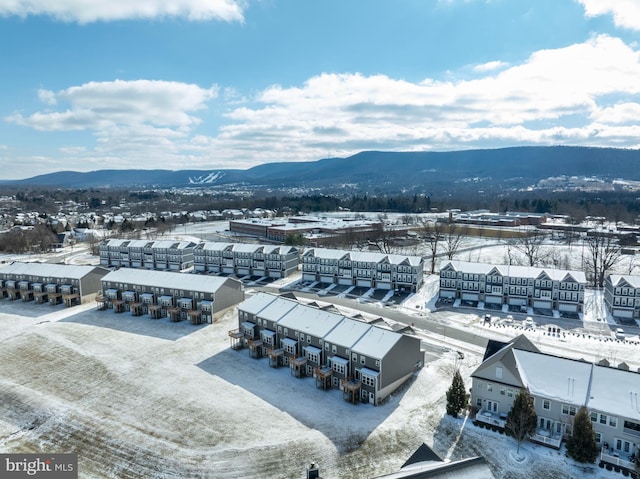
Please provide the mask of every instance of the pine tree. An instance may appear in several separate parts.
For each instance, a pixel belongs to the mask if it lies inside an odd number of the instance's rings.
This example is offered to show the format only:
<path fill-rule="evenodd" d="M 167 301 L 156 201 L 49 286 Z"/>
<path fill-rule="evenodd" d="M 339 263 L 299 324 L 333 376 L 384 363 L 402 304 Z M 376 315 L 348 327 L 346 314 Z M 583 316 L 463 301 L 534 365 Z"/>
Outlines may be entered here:
<path fill-rule="evenodd" d="M 505 429 L 508 434 L 516 439 L 517 443 L 517 451 L 519 454 L 519 449 L 522 442 L 529 436 L 534 433 L 537 423 L 537 415 L 535 411 L 534 403 L 533 399 L 528 390 L 525 388 L 519 391 L 514 400 L 513 406 L 508 414 Z"/>
<path fill-rule="evenodd" d="M 582 463 L 593 463 L 599 455 L 599 449 L 595 437 L 595 432 L 590 417 L 590 415 L 586 407 L 582 406 L 574 417 L 573 432 L 566 445 L 568 455 L 575 460 Z"/>
<path fill-rule="evenodd" d="M 458 368 L 456 370 L 453 376 L 452 383 L 446 394 L 447 403 L 446 406 L 446 410 L 447 414 L 456 417 L 467 405 L 469 396 L 466 392 L 464 382 Z"/>

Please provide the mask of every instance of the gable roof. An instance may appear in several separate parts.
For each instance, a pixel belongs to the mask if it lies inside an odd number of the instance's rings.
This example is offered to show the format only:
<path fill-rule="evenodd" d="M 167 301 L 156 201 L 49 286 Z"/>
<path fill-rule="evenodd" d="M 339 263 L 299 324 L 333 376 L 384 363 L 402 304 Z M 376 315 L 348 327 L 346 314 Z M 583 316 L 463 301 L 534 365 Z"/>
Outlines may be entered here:
<path fill-rule="evenodd" d="M 28 275 L 48 277 L 65 278 L 80 279 L 94 271 L 99 271 L 106 275 L 109 270 L 99 266 L 77 265 L 72 265 L 48 263 L 27 263 L 15 262 L 4 266 L 0 270 L 0 274 L 17 275 Z"/>
<path fill-rule="evenodd" d="M 181 289 L 191 291 L 200 291 L 215 292 L 226 283 L 236 283 L 241 284 L 239 281 L 231 278 L 185 273 L 150 270 L 127 268 L 121 268 L 107 274 L 102 279 L 103 282 L 108 281 L 135 284 L 166 288 L 171 289 Z"/>
<path fill-rule="evenodd" d="M 554 281 L 563 281 L 569 276 L 573 281 L 586 284 L 586 277 L 585 272 L 564 270 L 552 268 L 541 268 L 525 266 L 511 265 L 494 265 L 490 264 L 460 261 L 446 260 L 440 264 L 440 271 L 454 269 L 452 270 L 468 273 L 488 275 L 490 274 L 495 275 L 497 271 L 502 276 L 528 278 L 538 279 L 542 275 Z"/>

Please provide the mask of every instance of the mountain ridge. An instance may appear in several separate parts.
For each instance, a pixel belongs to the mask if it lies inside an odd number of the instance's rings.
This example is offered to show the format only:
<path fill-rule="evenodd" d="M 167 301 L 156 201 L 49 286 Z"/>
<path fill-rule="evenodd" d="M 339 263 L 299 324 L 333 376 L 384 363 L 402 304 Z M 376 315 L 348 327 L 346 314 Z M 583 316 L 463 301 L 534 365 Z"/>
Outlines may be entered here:
<path fill-rule="evenodd" d="M 595 176 L 603 178 L 622 178 L 640 181 L 640 150 L 573 146 L 521 146 L 496 149 L 463 150 L 440 152 L 407 152 L 363 151 L 345 158 L 329 158 L 304 162 L 276 162 L 259 165 L 246 170 L 235 169 L 175 170 L 160 169 L 148 170 L 133 169 L 125 170 L 104 169 L 87 172 L 63 171 L 35 176 L 27 179 L 1 182 L 5 185 L 72 187 L 189 187 L 241 184 L 248 187 L 279 188 L 297 187 L 316 188 L 330 188 L 340 184 L 349 184 L 360 189 L 376 188 L 386 190 L 439 186 L 465 181 L 486 181 L 497 183 L 508 181 L 525 184 L 554 176 Z"/>

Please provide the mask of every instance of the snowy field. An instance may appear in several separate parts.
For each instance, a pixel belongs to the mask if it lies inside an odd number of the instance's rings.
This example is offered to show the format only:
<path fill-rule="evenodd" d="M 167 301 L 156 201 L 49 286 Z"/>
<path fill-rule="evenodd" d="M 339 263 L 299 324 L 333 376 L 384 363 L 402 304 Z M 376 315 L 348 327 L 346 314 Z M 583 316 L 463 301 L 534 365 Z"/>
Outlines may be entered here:
<path fill-rule="evenodd" d="M 340 391 L 317 389 L 312 378 L 296 379 L 287 368 L 271 369 L 266 359 L 250 359 L 247 350 L 235 351 L 229 348 L 228 330 L 237 327 L 235 307 L 222 314 L 214 324 L 198 326 L 96 310 L 94 304 L 68 308 L 0 300 L 0 452 L 77 452 L 81 478 L 303 478 L 308 462 L 318 463 L 324 478 L 366 478 L 396 470 L 423 441 L 448 460 L 483 455 L 498 478 L 614 478 L 622 475 L 593 466 L 586 471 L 565 457 L 564 452 L 528 443 L 523 444 L 524 462 L 515 460 L 515 441 L 497 433 L 475 427 L 465 418 L 454 419 L 445 415 L 445 395 L 454 368 L 459 366 L 469 388 L 469 375 L 479 365 L 484 349 L 452 339 L 452 328 L 473 332 L 476 336 L 506 341 L 524 332 L 543 352 L 592 361 L 606 359 L 614 364 L 624 361 L 635 371 L 640 365 L 640 344 L 637 335 L 630 334 L 626 342 L 613 342 L 598 293 L 589 291 L 583 320 L 563 329 L 564 334 L 549 334 L 545 326 L 525 331 L 517 322 L 483 326 L 480 310 L 434 311 L 437 277 L 428 277 L 426 286 L 394 311 L 406 314 L 406 323 L 413 323 L 427 351 L 427 364 L 417 375 L 379 407 L 344 402 Z M 485 246 L 462 253 L 459 259 L 500 262 L 499 246 Z M 429 332 L 428 323 L 442 325 L 439 333 Z M 385 316 L 383 304 L 369 304 Z M 364 305 L 352 300 L 352 312 Z M 457 351 L 464 351 L 464 360 L 459 360 Z M 332 299 L 321 295 L 320 302 Z"/>

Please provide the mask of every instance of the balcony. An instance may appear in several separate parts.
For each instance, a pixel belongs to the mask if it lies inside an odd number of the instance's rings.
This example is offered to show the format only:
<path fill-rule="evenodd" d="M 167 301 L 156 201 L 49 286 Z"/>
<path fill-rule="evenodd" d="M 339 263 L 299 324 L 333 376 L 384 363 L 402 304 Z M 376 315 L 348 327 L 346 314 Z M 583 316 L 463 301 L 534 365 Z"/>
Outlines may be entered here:
<path fill-rule="evenodd" d="M 529 437 L 532 442 L 533 442 L 548 446 L 559 450 L 562 440 L 562 434 L 552 434 L 552 432 L 546 429 L 537 429 L 535 433 Z"/>
<path fill-rule="evenodd" d="M 477 413 L 475 420 L 479 422 L 504 429 L 506 424 L 506 413 L 502 413 L 492 412 L 486 410 L 482 410 Z"/>
<path fill-rule="evenodd" d="M 630 470 L 632 471 L 635 470 L 635 464 L 634 460 L 635 458 L 622 452 L 607 448 L 608 447 L 603 446 L 600 456 L 599 460 L 602 462 Z"/>

